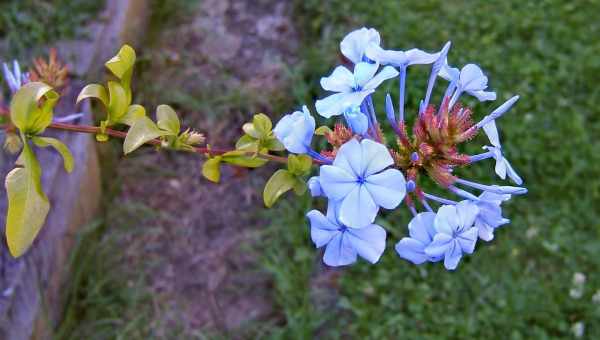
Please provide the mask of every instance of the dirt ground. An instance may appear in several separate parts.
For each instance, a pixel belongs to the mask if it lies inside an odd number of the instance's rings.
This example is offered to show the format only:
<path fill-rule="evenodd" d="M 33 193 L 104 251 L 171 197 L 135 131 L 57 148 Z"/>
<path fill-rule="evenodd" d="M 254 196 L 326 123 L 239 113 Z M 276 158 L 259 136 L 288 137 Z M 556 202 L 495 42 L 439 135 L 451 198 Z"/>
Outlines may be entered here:
<path fill-rule="evenodd" d="M 268 276 L 257 271 L 255 245 L 262 223 L 253 213 L 262 208 L 262 187 L 270 169 L 258 170 L 249 175 L 246 170 L 224 167 L 221 185 L 213 184 L 200 177 L 201 160 L 193 155 L 158 152 L 146 149 L 119 162 L 117 174 L 121 182 L 120 192 L 109 206 L 108 229 L 114 228 L 127 235 L 121 240 L 125 256 L 123 261 L 137 272 L 144 269 L 153 298 L 157 317 L 156 332 L 167 332 L 174 327 L 181 328 L 185 334 L 194 334 L 197 330 L 215 329 L 220 332 L 237 329 L 250 322 L 268 318 L 274 313 Z M 159 34 L 152 50 L 143 51 L 151 59 L 144 72 L 157 68 L 160 74 L 153 73 L 155 89 L 143 94 L 142 100 L 178 105 L 186 123 L 206 133 L 210 143 L 222 146 L 232 145 L 240 134 L 241 123 L 250 119 L 253 112 L 238 103 L 267 113 L 274 119 L 282 113 L 273 113 L 269 102 L 275 97 L 284 95 L 288 86 L 285 73 L 294 64 L 298 39 L 290 18 L 290 3 L 277 1 L 205 0 L 191 19 Z M 196 95 L 208 105 L 194 106 L 188 96 Z M 241 90 L 245 91 L 237 102 L 227 95 Z M 146 81 L 143 74 L 136 84 Z"/>

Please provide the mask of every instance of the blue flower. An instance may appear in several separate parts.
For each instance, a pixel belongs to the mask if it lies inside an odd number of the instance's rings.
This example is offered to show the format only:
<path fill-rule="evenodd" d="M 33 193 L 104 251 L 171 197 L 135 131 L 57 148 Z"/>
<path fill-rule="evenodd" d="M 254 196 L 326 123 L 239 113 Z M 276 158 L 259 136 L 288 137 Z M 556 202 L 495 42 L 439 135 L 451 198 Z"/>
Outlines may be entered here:
<path fill-rule="evenodd" d="M 339 220 L 345 225 L 352 228 L 359 228 L 371 224 L 374 220 L 381 206 L 386 209 L 394 209 L 400 204 L 406 193 L 406 183 L 403 175 L 398 169 L 385 169 L 394 163 L 388 149 L 383 145 L 368 139 L 364 139 L 359 143 L 356 139 L 352 139 L 341 146 L 332 165 L 324 165 L 320 167 L 320 175 L 319 180 L 324 193 L 329 199 L 340 203 Z"/>
<path fill-rule="evenodd" d="M 19 63 L 15 60 L 13 62 L 13 70 L 11 71 L 6 63 L 3 63 L 2 68 L 3 66 L 3 73 L 5 80 L 9 87 L 12 93 L 16 93 L 20 88 L 23 85 L 29 81 L 29 77 L 27 73 L 22 73 L 20 67 Z"/>
<path fill-rule="evenodd" d="M 315 119 L 311 116 L 307 107 L 303 106 L 303 112 L 297 111 L 292 114 L 285 115 L 276 125 L 273 131 L 278 140 L 282 143 L 289 152 L 301 154 L 309 152 L 311 142 L 315 129 Z"/>
<path fill-rule="evenodd" d="M 355 64 L 365 61 L 365 52 L 368 46 L 372 44 L 379 45 L 380 43 L 380 34 L 374 29 L 368 29 L 364 27 L 354 31 L 346 35 L 340 44 L 341 51 L 344 56 Z"/>
<path fill-rule="evenodd" d="M 437 232 L 434 226 L 435 213 L 431 212 L 424 212 L 416 215 L 410 222 L 408 226 L 410 237 L 405 237 L 396 244 L 395 249 L 399 256 L 415 264 L 421 264 L 427 261 L 436 262 L 440 260 L 444 256 L 439 256 L 435 258 L 431 257 L 425 253 L 425 249 L 432 241 Z"/>
<path fill-rule="evenodd" d="M 470 201 L 462 201 L 455 205 L 445 205 L 440 208 L 437 213 L 434 220 L 434 225 L 437 233 L 435 235 L 432 242 L 425 249 L 425 254 L 434 258 L 444 256 L 444 267 L 449 270 L 455 270 L 464 253 L 471 254 L 474 250 L 478 235 L 478 230 L 473 225 L 479 211 L 478 207 Z"/>
<path fill-rule="evenodd" d="M 362 112 L 360 110 L 358 106 L 353 106 L 344 111 L 344 117 L 348 125 L 355 134 L 364 135 L 367 131 L 369 126 L 369 122 L 367 116 Z"/>
<path fill-rule="evenodd" d="M 324 194 L 322 190 L 318 176 L 314 176 L 309 179 L 307 183 L 310 193 L 312 197 L 316 197 L 323 196 Z"/>
<path fill-rule="evenodd" d="M 337 219 L 336 204 L 330 202 L 326 216 L 317 210 L 313 210 L 307 213 L 311 226 L 311 238 L 317 248 L 326 247 L 323 259 L 324 263 L 330 266 L 339 266 L 348 265 L 356 262 L 358 255 L 373 264 L 379 260 L 385 249 L 386 239 L 386 231 L 379 225 L 371 224 L 358 229 L 347 227 Z"/>
<path fill-rule="evenodd" d="M 518 185 L 522 185 L 523 181 L 508 161 L 502 154 L 502 149 L 497 130 L 496 125 L 494 120 L 492 120 L 484 125 L 483 128 L 490 141 L 493 146 L 484 146 L 484 148 L 491 152 L 492 157 L 496 160 L 495 171 L 498 176 L 502 179 L 505 179 L 507 174 L 514 183 Z"/>
<path fill-rule="evenodd" d="M 456 85 L 456 90 L 450 102 L 450 108 L 455 103 L 463 92 L 466 92 L 471 95 L 476 97 L 480 101 L 496 100 L 496 92 L 484 91 L 487 87 L 488 79 L 483 73 L 480 67 L 474 64 L 466 64 L 460 71 L 456 68 L 452 68 L 445 64 L 441 69 L 438 75 Z"/>
<path fill-rule="evenodd" d="M 350 70 L 343 66 L 336 67 L 330 76 L 321 78 L 321 85 L 326 91 L 338 92 L 316 102 L 316 108 L 318 113 L 325 118 L 341 114 L 349 108 L 355 106 L 360 106 L 365 98 L 372 93 L 383 81 L 397 76 L 398 72 L 393 67 L 389 66 L 384 67 L 377 75 L 376 73 L 380 65 L 361 62 L 355 65 L 353 74 Z"/>
<path fill-rule="evenodd" d="M 480 195 L 478 200 L 473 202 L 480 209 L 475 220 L 475 227 L 478 231 L 479 238 L 485 241 L 491 241 L 494 237 L 494 230 L 499 227 L 510 222 L 510 220 L 502 217 L 501 203 L 510 199 L 511 195 L 504 194 L 503 195 L 485 191 Z"/>
<path fill-rule="evenodd" d="M 396 67 L 404 67 L 417 64 L 430 64 L 436 61 L 441 53 L 428 53 L 419 49 L 411 49 L 406 51 L 390 50 L 385 50 L 378 45 L 380 44 L 370 43 L 365 52 L 368 58 L 383 65 L 390 65 Z"/>

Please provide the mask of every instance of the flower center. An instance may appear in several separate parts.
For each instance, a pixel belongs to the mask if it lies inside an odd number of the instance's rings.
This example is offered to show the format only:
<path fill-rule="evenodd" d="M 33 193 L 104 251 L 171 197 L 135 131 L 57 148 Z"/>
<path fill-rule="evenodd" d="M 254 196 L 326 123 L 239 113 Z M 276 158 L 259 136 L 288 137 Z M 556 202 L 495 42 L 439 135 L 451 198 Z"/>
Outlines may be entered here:
<path fill-rule="evenodd" d="M 357 183 L 362 185 L 363 184 L 367 181 L 366 180 L 364 176 L 359 176 L 356 181 Z"/>

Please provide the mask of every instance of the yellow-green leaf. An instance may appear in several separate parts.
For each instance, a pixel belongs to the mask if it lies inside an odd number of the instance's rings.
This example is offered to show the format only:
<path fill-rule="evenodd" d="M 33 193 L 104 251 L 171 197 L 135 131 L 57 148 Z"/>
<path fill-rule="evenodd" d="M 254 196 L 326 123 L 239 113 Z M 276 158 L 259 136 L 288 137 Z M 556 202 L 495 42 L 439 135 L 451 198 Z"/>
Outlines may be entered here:
<path fill-rule="evenodd" d="M 307 189 L 308 188 L 306 183 L 302 180 L 300 178 L 296 178 L 296 180 L 293 189 L 295 194 L 299 196 L 300 196 L 306 193 Z"/>
<path fill-rule="evenodd" d="M 132 102 L 131 101 L 131 80 L 133 72 L 134 65 L 136 60 L 136 54 L 134 49 L 128 45 L 123 45 L 116 56 L 106 62 L 105 66 L 118 78 L 121 80 L 121 83 L 125 91 L 128 103 Z"/>
<path fill-rule="evenodd" d="M 5 184 L 8 200 L 8 208 L 6 222 L 6 237 L 9 250 L 13 257 L 18 257 L 25 253 L 32 243 L 43 225 L 50 207 L 49 202 L 41 187 L 41 169 L 38 162 L 29 146 L 25 142 L 22 157 L 20 157 L 25 167 L 14 168 L 6 177 Z"/>
<path fill-rule="evenodd" d="M 281 151 L 286 150 L 284 146 L 278 139 L 273 136 L 270 136 L 263 144 L 263 146 L 269 150 L 274 151 Z"/>
<path fill-rule="evenodd" d="M 267 115 L 261 113 L 259 114 L 254 115 L 252 124 L 257 133 L 261 136 L 258 138 L 261 138 L 266 137 L 271 131 L 272 127 L 272 123 L 270 119 Z"/>
<path fill-rule="evenodd" d="M 288 169 L 293 175 L 298 176 L 302 176 L 308 174 L 310 170 L 312 163 L 312 158 L 307 155 L 302 154 L 300 155 L 288 155 Z"/>
<path fill-rule="evenodd" d="M 218 183 L 220 180 L 220 172 L 221 156 L 216 156 L 216 157 L 208 159 L 205 161 L 202 167 L 202 173 L 204 177 L 213 182 Z"/>
<path fill-rule="evenodd" d="M 262 166 L 268 162 L 268 160 L 261 158 L 257 157 L 249 156 L 243 151 L 231 151 L 222 155 L 222 161 L 231 164 L 251 168 L 256 168 Z"/>
<path fill-rule="evenodd" d="M 321 126 L 317 128 L 314 133 L 317 135 L 325 135 L 332 132 L 332 130 L 327 126 Z"/>
<path fill-rule="evenodd" d="M 144 107 L 140 105 L 136 104 L 132 105 L 130 105 L 127 110 L 127 113 L 121 118 L 120 122 L 129 126 L 133 125 L 133 124 L 137 118 L 141 117 L 146 116 L 146 111 Z"/>
<path fill-rule="evenodd" d="M 82 89 L 77 98 L 76 103 L 78 103 L 85 99 L 90 98 L 98 99 L 107 109 L 109 105 L 109 99 L 108 94 L 104 86 L 97 84 L 89 84 Z"/>
<path fill-rule="evenodd" d="M 240 150 L 249 151 L 254 151 L 254 152 L 258 150 L 259 141 L 251 136 L 246 134 L 245 133 L 236 143 L 236 149 Z"/>
<path fill-rule="evenodd" d="M 66 171 L 70 173 L 74 168 L 74 159 L 70 151 L 66 145 L 59 140 L 54 138 L 46 137 L 41 137 L 37 136 L 32 138 L 32 140 L 37 146 L 42 147 L 46 147 L 51 146 L 62 156 L 63 160 L 63 164 Z"/>
<path fill-rule="evenodd" d="M 137 119 L 131 127 L 127 133 L 123 146 L 124 154 L 127 154 L 135 150 L 145 143 L 151 140 L 159 137 L 165 135 L 165 132 L 160 130 L 152 120 L 145 116 L 142 116 Z"/>
<path fill-rule="evenodd" d="M 53 115 L 52 109 L 60 97 L 50 86 L 40 82 L 31 82 L 23 86 L 16 92 L 11 101 L 10 108 L 11 121 L 18 128 L 26 134 L 38 134 L 44 131 L 47 126 L 51 123 Z M 42 98 L 46 98 L 40 108 L 39 102 Z"/>
<path fill-rule="evenodd" d="M 270 207 L 276 202 L 278 198 L 286 192 L 290 190 L 295 186 L 296 182 L 296 178 L 292 175 L 286 170 L 282 169 L 276 171 L 268 181 L 265 186 L 263 194 L 263 198 L 265 206 Z"/>
<path fill-rule="evenodd" d="M 180 125 L 180 121 L 176 113 L 170 106 L 166 105 L 159 105 L 157 108 L 157 124 L 160 129 L 170 132 L 173 135 L 178 135 L 180 131 L 181 127 Z"/>
<path fill-rule="evenodd" d="M 113 81 L 109 81 L 108 84 L 109 97 L 108 114 L 109 125 L 116 124 L 120 122 L 127 112 L 130 103 L 127 99 L 126 92 L 122 85 L 118 83 Z"/>

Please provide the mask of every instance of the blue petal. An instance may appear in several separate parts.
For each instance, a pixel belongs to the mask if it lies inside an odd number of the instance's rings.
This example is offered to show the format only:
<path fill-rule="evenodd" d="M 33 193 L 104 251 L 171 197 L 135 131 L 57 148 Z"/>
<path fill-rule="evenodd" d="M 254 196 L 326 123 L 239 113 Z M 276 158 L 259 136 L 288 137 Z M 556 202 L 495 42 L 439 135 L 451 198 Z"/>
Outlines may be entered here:
<path fill-rule="evenodd" d="M 406 182 L 401 172 L 396 169 L 388 169 L 378 174 L 372 175 L 366 178 L 365 186 L 371 195 L 375 203 L 376 204 L 386 209 L 394 209 L 401 203 L 406 193 Z"/>
<path fill-rule="evenodd" d="M 355 85 L 354 74 L 344 66 L 337 66 L 334 70 L 330 76 L 321 78 L 320 83 L 323 89 L 327 91 L 338 92 L 352 92 Z"/>
<path fill-rule="evenodd" d="M 368 119 L 366 115 L 357 109 L 349 109 L 344 112 L 344 117 L 348 125 L 351 129 L 354 134 L 362 135 L 366 133 L 368 129 L 369 125 Z"/>
<path fill-rule="evenodd" d="M 469 254 L 473 253 L 476 243 L 478 236 L 478 232 L 477 228 L 473 227 L 458 235 L 456 239 L 458 242 L 462 251 L 463 252 Z"/>
<path fill-rule="evenodd" d="M 459 221 L 456 209 L 453 205 L 445 205 L 439 208 L 435 218 L 434 223 L 436 229 L 439 233 L 443 233 L 447 235 L 453 235 L 454 231 L 458 229 L 460 221 Z"/>
<path fill-rule="evenodd" d="M 309 188 L 312 197 L 316 197 L 323 196 L 324 194 L 321 187 L 318 176 L 313 176 L 308 180 L 307 184 Z"/>
<path fill-rule="evenodd" d="M 339 200 L 347 196 L 352 190 L 358 186 L 356 179 L 353 175 L 341 168 L 329 165 L 324 165 L 320 167 L 320 174 L 319 179 L 321 187 L 328 198 L 335 200 Z"/>
<path fill-rule="evenodd" d="M 410 236 L 414 239 L 419 241 L 426 245 L 428 245 L 432 240 L 436 232 L 434 226 L 435 213 L 431 212 L 424 212 L 416 215 L 410 222 L 408 226 Z"/>
<path fill-rule="evenodd" d="M 360 256 L 372 264 L 377 263 L 385 249 L 386 241 L 386 231 L 379 225 L 372 224 L 359 229 L 347 229 L 345 237 L 349 240 L 358 254 Z"/>
<path fill-rule="evenodd" d="M 450 67 L 447 63 L 447 59 L 445 65 L 442 66 L 438 74 L 438 76 L 439 76 L 451 82 L 457 82 L 459 78 L 460 74 L 460 71 L 456 68 Z"/>
<path fill-rule="evenodd" d="M 428 53 L 419 49 L 411 49 L 406 52 L 406 56 L 408 60 L 408 65 L 423 64 L 430 64 L 436 61 L 439 57 L 441 53 Z"/>
<path fill-rule="evenodd" d="M 363 176 L 363 149 L 360 142 L 353 138 L 342 145 L 336 154 L 336 158 L 334 160 L 333 165 L 342 169 L 353 175 L 355 180 L 358 180 L 359 177 Z"/>
<path fill-rule="evenodd" d="M 523 181 L 513 168 L 508 161 L 509 160 L 504 159 L 504 161 L 508 175 L 515 184 L 520 185 L 524 182 Z"/>
<path fill-rule="evenodd" d="M 483 126 L 483 129 L 489 140 L 492 145 L 498 148 L 502 147 L 501 146 L 497 129 L 495 122 L 495 120 L 491 120 L 491 121 Z"/>
<path fill-rule="evenodd" d="M 340 44 L 340 48 L 343 55 L 355 64 L 361 62 L 365 53 L 365 49 L 371 44 L 380 45 L 380 37 L 378 32 L 374 29 L 368 29 L 364 27 L 354 31 L 345 36 Z"/>
<path fill-rule="evenodd" d="M 444 265 L 447 270 L 455 270 L 459 262 L 462 257 L 462 252 L 460 246 L 457 241 L 452 241 L 446 251 L 444 259 Z"/>
<path fill-rule="evenodd" d="M 356 64 L 354 68 L 354 77 L 356 84 L 362 89 L 368 81 L 372 79 L 376 72 L 379 67 L 379 64 L 373 64 L 365 62 L 361 62 Z"/>
<path fill-rule="evenodd" d="M 399 67 L 407 64 L 409 61 L 404 51 L 387 50 L 383 50 L 379 45 L 374 44 L 370 44 L 367 48 L 365 53 L 368 58 L 377 62 L 384 65 L 391 65 Z"/>
<path fill-rule="evenodd" d="M 354 106 L 360 106 L 365 98 L 375 90 L 366 90 L 362 91 L 349 93 L 337 93 L 316 101 L 315 105 L 318 113 L 325 118 L 329 118 L 333 116 L 342 114 L 347 108 Z"/>
<path fill-rule="evenodd" d="M 345 233 L 338 233 L 327 245 L 323 259 L 325 264 L 332 266 L 342 266 L 351 264 L 357 261 L 357 253 L 347 238 L 348 237 L 344 237 Z"/>
<path fill-rule="evenodd" d="M 378 207 L 374 202 L 370 194 L 364 185 L 357 185 L 342 201 L 339 213 L 339 220 L 345 225 L 352 228 L 359 228 L 367 226 L 373 222 L 378 212 Z"/>
<path fill-rule="evenodd" d="M 477 65 L 473 64 L 466 64 L 461 70 L 459 80 L 459 85 L 463 91 L 475 91 L 482 90 L 486 88 L 488 79 L 483 73 L 481 69 Z"/>
<path fill-rule="evenodd" d="M 361 167 L 363 176 L 366 177 L 370 176 L 383 170 L 394 163 L 393 159 L 390 154 L 386 146 L 369 139 L 363 139 L 361 142 L 362 166 Z"/>
<path fill-rule="evenodd" d="M 425 248 L 425 252 L 428 256 L 432 257 L 436 257 L 444 255 L 446 251 L 451 245 L 454 241 L 452 236 L 442 233 L 437 233 L 434 237 L 432 242 Z"/>
<path fill-rule="evenodd" d="M 496 229 L 489 224 L 482 218 L 477 218 L 475 224 L 475 228 L 477 228 L 478 232 L 478 237 L 483 240 L 488 242 L 494 239 L 494 230 Z"/>
<path fill-rule="evenodd" d="M 390 66 L 385 66 L 382 70 L 365 84 L 364 84 L 363 88 L 366 90 L 373 90 L 377 88 L 382 82 L 389 79 L 394 78 L 399 74 L 397 70 L 394 67 Z"/>
<path fill-rule="evenodd" d="M 497 97 L 495 92 L 489 91 L 477 90 L 479 91 L 466 91 L 470 94 L 475 97 L 480 101 L 492 101 L 496 100 L 496 96 Z"/>
<path fill-rule="evenodd" d="M 465 200 L 458 203 L 455 207 L 459 222 L 458 224 L 461 230 L 466 230 L 471 227 L 474 223 L 476 217 L 479 212 L 478 206 L 474 203 L 468 200 Z"/>
<path fill-rule="evenodd" d="M 311 210 L 306 215 L 310 221 L 311 229 L 311 238 L 317 248 L 319 248 L 330 242 L 333 237 L 340 232 L 339 230 L 340 226 L 339 226 L 334 223 L 320 212 L 316 210 Z"/>
<path fill-rule="evenodd" d="M 424 251 L 425 245 L 421 242 L 412 238 L 405 237 L 396 244 L 395 249 L 399 256 L 415 264 L 421 264 L 427 261 L 429 257 Z"/>

